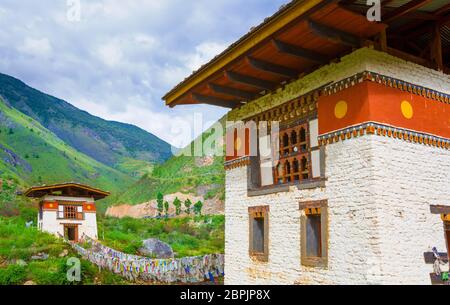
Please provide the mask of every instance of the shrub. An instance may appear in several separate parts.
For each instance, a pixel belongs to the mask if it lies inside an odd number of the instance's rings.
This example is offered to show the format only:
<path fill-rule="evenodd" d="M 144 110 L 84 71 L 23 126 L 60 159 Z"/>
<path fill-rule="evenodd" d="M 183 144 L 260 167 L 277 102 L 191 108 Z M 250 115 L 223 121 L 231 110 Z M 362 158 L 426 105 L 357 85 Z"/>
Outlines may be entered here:
<path fill-rule="evenodd" d="M 194 205 L 194 213 L 197 215 L 201 215 L 201 211 L 203 206 L 203 203 L 201 201 L 197 201 Z"/>
<path fill-rule="evenodd" d="M 189 215 L 190 213 L 190 208 L 192 204 L 192 203 L 190 199 L 186 199 L 184 203 L 184 204 L 186 208 L 185 212 Z"/>
<path fill-rule="evenodd" d="M 178 198 L 177 196 L 174 200 L 173 205 L 175 206 L 176 210 L 176 215 L 180 215 L 181 211 L 181 202 Z"/>
<path fill-rule="evenodd" d="M 23 283 L 26 279 L 26 270 L 24 266 L 16 265 L 9 265 L 8 267 L 4 268 L 0 268 L 0 285 L 15 285 Z"/>

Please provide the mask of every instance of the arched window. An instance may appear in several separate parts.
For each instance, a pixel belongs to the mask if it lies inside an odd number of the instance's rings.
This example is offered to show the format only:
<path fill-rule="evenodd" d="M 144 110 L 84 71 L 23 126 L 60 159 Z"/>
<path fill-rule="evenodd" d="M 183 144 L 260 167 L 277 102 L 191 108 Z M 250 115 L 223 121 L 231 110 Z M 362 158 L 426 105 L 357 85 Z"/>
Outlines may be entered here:
<path fill-rule="evenodd" d="M 305 151 L 307 150 L 306 135 L 306 129 L 302 127 L 300 130 L 300 142 L 301 146 L 300 144 L 301 151 Z"/>
<path fill-rule="evenodd" d="M 301 160 L 302 179 L 308 179 L 309 175 L 309 171 L 307 158 L 304 155 Z"/>
<path fill-rule="evenodd" d="M 299 169 L 299 163 L 297 159 L 294 159 L 293 163 L 293 167 L 294 181 L 296 181 L 300 180 Z"/>
<path fill-rule="evenodd" d="M 294 129 L 291 133 L 291 145 L 293 145 L 297 144 L 297 133 Z"/>
<path fill-rule="evenodd" d="M 285 147 L 289 146 L 289 137 L 287 133 L 284 133 L 283 138 L 283 147 Z"/>

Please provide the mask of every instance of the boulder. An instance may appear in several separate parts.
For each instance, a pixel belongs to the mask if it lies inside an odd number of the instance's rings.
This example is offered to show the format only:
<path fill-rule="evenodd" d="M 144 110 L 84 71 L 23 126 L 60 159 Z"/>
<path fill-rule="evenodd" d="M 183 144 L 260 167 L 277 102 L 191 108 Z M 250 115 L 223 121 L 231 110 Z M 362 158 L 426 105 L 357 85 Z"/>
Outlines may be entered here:
<path fill-rule="evenodd" d="M 32 258 L 30 259 L 35 260 L 47 260 L 49 257 L 49 255 L 45 253 L 41 253 L 43 252 L 39 253 L 30 257 Z"/>
<path fill-rule="evenodd" d="M 149 257 L 161 259 L 173 258 L 174 254 L 172 248 L 166 243 L 154 238 L 152 238 L 143 241 L 143 246 L 137 250 L 141 253 L 141 254 Z"/>

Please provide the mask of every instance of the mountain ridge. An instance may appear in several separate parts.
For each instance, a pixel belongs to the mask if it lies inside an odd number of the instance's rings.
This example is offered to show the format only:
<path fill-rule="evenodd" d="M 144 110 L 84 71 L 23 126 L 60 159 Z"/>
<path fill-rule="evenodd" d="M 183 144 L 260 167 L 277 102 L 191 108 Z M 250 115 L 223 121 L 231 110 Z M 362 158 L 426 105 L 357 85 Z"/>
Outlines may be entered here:
<path fill-rule="evenodd" d="M 160 163 L 171 157 L 171 145 L 154 135 L 132 124 L 106 120 L 78 108 L 68 102 L 45 93 L 31 87 L 21 80 L 5 74 L 0 73 L 0 95 L 5 103 L 37 121 L 65 142 L 81 152 L 104 164 L 118 169 L 124 172 L 138 176 L 135 172 L 127 172 L 127 161 L 134 160 L 143 161 L 142 166 L 149 166 L 155 163 Z"/>

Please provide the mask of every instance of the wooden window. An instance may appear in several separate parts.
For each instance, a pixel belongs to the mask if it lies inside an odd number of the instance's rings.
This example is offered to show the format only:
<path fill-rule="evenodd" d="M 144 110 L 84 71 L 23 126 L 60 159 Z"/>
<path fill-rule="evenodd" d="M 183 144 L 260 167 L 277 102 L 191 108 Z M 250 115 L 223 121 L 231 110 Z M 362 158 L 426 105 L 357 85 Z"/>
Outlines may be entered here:
<path fill-rule="evenodd" d="M 268 261 L 269 244 L 268 246 L 269 239 L 269 206 L 260 206 L 256 207 L 249 207 L 249 254 L 253 259 L 264 262 Z"/>
<path fill-rule="evenodd" d="M 444 223 L 445 232 L 447 247 L 447 253 L 450 263 L 450 221 Z"/>
<path fill-rule="evenodd" d="M 74 206 L 65 206 L 64 211 L 64 218 L 67 219 L 76 219 L 76 207 Z"/>
<path fill-rule="evenodd" d="M 82 220 L 84 219 L 83 212 L 83 207 L 80 205 L 64 205 L 60 204 L 58 208 L 58 218 L 61 219 L 69 219 Z"/>
<path fill-rule="evenodd" d="M 308 132 L 308 121 L 304 121 L 303 123 L 280 131 L 279 142 L 279 159 L 274 168 L 273 173 L 275 178 L 274 181 L 278 184 L 289 183 L 312 179 L 310 161 L 310 148 Z"/>
<path fill-rule="evenodd" d="M 325 200 L 317 201 L 301 202 L 299 206 L 301 213 L 301 260 L 301 264 L 306 266 L 321 267 L 327 267 L 328 259 L 328 214 L 327 201 Z"/>

